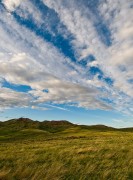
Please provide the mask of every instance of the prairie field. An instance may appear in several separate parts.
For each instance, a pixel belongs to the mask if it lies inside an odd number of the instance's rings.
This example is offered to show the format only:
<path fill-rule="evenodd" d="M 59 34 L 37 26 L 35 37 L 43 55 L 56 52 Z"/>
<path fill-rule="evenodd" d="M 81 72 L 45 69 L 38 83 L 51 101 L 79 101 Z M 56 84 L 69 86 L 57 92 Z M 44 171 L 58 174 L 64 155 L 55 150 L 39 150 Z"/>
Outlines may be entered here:
<path fill-rule="evenodd" d="M 0 131 L 0 180 L 105 180 L 103 179 L 112 180 L 110 179 L 119 180 L 133 180 L 133 132 L 114 131 L 94 130 L 84 129 L 80 127 L 70 127 L 70 128 L 57 132 L 50 132 L 42 130 L 36 129 L 25 129 L 17 131 L 9 131 L 7 132 L 3 130 Z"/>

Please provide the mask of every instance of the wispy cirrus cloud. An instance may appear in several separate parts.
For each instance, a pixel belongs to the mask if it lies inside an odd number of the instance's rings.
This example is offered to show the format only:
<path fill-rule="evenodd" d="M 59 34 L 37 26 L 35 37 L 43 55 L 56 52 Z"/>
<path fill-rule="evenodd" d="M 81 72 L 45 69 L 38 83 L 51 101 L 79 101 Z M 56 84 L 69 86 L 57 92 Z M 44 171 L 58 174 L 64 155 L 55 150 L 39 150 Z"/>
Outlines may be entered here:
<path fill-rule="evenodd" d="M 133 32 L 132 27 L 133 23 L 130 17 L 132 17 L 132 1 L 124 2 L 126 1 L 100 1 L 102 2 L 96 1 L 84 1 L 84 4 L 79 0 L 77 4 L 75 0 L 71 2 L 67 1 L 65 3 L 60 1 L 54 2 L 50 0 L 44 0 L 44 3 L 51 8 L 53 8 L 58 14 L 62 21 L 71 32 L 75 38 L 72 42 L 74 44 L 76 51 L 78 51 L 80 59 L 85 58 L 90 54 L 94 55 L 97 63 L 103 72 L 112 79 L 113 79 L 114 83 L 112 89 L 115 90 L 111 93 L 113 99 L 114 93 L 121 98 L 123 97 L 122 92 L 126 95 L 130 97 L 128 104 L 132 103 L 133 89 L 132 83 L 129 83 L 128 79 L 132 79 L 132 64 L 133 66 L 132 60 L 133 56 L 132 43 L 133 43 L 132 39 Z M 102 22 L 99 21 L 102 20 Z M 121 104 L 121 102 L 118 103 Z"/>
<path fill-rule="evenodd" d="M 0 14 L 0 61 L 1 65 L 0 67 L 1 87 L 1 91 L 4 87 L 4 80 L 11 84 L 28 86 L 32 89 L 25 93 L 30 98 L 26 101 L 26 105 L 32 107 L 36 107 L 43 103 L 52 103 L 51 108 L 55 104 L 66 104 L 91 109 L 102 109 L 106 110 L 113 109 L 127 113 L 132 113 L 132 100 L 133 96 L 132 77 L 132 62 L 133 54 L 132 45 L 133 41 L 132 16 L 132 3 L 130 0 L 127 2 L 118 0 L 114 2 L 113 0 L 104 1 L 77 1 L 54 1 L 50 0 L 36 1 L 27 1 L 11 0 L 9 1 L 3 0 L 0 6 L 1 11 Z M 13 91 L 10 85 L 9 91 Z M 19 95 L 23 92 L 15 92 Z M 9 106 L 12 107 L 11 102 Z"/>

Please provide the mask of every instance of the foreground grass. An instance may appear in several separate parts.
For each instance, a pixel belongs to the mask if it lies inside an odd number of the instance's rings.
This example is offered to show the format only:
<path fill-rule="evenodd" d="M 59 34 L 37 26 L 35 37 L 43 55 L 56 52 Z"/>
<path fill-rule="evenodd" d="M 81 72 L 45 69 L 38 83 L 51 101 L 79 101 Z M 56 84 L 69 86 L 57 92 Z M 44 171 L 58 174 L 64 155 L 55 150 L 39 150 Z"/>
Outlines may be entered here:
<path fill-rule="evenodd" d="M 30 130 L 21 131 L 16 133 L 7 134 L 6 136 L 1 134 L 0 139 L 0 179 L 3 180 L 92 180 L 112 179 L 117 180 L 133 179 L 133 133 L 129 132 L 121 132 L 117 131 L 105 132 L 86 130 L 81 130 L 74 128 L 72 128 L 59 133 L 49 133 L 44 131 Z"/>

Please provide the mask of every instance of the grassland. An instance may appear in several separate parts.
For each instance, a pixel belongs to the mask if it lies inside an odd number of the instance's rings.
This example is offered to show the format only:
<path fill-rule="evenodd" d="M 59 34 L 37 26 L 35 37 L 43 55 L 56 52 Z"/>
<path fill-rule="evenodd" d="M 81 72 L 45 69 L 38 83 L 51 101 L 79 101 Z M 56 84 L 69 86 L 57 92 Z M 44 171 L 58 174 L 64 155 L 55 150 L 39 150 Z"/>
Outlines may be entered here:
<path fill-rule="evenodd" d="M 49 127 L 48 130 L 49 131 L 36 128 L 32 126 L 25 127 L 15 130 L 14 129 L 10 122 L 10 127 L 7 131 L 5 127 L 1 126 L 0 131 L 0 180 L 105 180 L 103 179 L 112 180 L 133 180 L 133 132 L 115 130 L 95 129 L 86 128 L 81 126 L 75 126 L 71 125 L 64 129 L 62 124 L 58 131 L 56 131 Z"/>

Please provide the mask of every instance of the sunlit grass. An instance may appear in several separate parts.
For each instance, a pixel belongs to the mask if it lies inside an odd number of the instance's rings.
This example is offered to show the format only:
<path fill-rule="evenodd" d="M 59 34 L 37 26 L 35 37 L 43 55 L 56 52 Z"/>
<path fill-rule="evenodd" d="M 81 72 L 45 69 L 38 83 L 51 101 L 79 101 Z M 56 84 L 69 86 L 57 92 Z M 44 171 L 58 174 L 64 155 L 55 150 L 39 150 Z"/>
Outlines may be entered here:
<path fill-rule="evenodd" d="M 114 179 L 116 180 L 133 179 L 133 133 L 127 132 L 116 132 L 118 131 L 105 132 L 73 129 L 67 130 L 63 132 L 57 133 L 51 133 L 33 130 L 29 129 L 31 130 L 21 131 L 15 137 L 15 133 L 10 139 L 10 135 L 4 139 L 1 135 L 0 152 L 0 179 L 19 180 L 23 179 L 36 180 L 80 180 L 99 179 L 97 180 L 106 179 Z"/>

